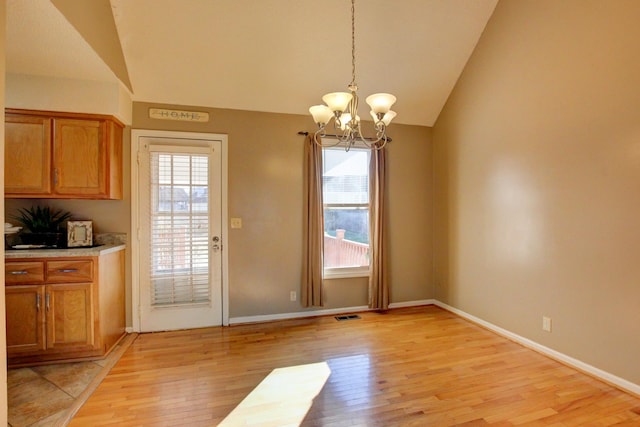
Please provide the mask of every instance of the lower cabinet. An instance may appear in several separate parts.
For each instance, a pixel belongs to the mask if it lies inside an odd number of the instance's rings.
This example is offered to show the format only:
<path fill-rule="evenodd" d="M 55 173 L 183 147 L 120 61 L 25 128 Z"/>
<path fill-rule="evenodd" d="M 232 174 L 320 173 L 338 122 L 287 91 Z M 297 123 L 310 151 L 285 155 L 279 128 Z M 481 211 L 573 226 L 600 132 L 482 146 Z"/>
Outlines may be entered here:
<path fill-rule="evenodd" d="M 5 287 L 5 295 L 7 330 L 7 354 L 21 354 L 36 353 L 46 349 L 44 304 L 45 292 L 45 285 L 18 285 Z"/>
<path fill-rule="evenodd" d="M 49 305 L 46 314 L 46 345 L 48 349 L 59 350 L 65 350 L 71 348 L 75 351 L 90 350 L 95 349 L 95 343 L 93 329 L 94 320 L 93 311 L 92 284 L 55 284 L 46 286 L 45 302 Z"/>
<path fill-rule="evenodd" d="M 104 357 L 125 333 L 124 302 L 124 252 L 120 251 L 97 257 L 83 257 L 6 260 L 5 265 L 6 288 L 7 355 L 10 366 L 28 365 L 54 361 Z"/>

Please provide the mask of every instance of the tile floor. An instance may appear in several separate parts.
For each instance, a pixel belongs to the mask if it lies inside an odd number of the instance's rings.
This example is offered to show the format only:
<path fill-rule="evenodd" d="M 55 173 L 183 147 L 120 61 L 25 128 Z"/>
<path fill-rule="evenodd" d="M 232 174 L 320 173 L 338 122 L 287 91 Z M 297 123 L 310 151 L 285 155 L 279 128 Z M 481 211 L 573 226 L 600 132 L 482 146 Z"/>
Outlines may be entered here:
<path fill-rule="evenodd" d="M 8 422 L 11 427 L 42 426 L 54 425 L 59 418 L 74 402 L 99 372 L 102 368 L 100 360 L 95 362 L 80 362 L 11 369 L 8 370 Z"/>
<path fill-rule="evenodd" d="M 84 402 L 78 402 L 78 398 L 88 398 L 83 393 L 97 376 L 105 375 L 117 361 L 135 337 L 130 336 L 121 341 L 106 359 L 99 360 L 57 364 L 20 368 L 13 368 L 8 370 L 7 380 L 8 396 L 8 426 L 13 427 L 44 427 L 64 425 L 70 409 L 75 405 L 80 405 Z"/>

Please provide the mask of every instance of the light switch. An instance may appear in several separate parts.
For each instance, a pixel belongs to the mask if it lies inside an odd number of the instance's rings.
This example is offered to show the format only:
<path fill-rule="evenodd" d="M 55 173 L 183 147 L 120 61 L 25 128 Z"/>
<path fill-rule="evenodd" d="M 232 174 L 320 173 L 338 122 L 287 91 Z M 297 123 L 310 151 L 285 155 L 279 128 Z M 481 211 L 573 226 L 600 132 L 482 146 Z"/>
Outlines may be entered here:
<path fill-rule="evenodd" d="M 242 227 L 242 219 L 240 218 L 231 218 L 230 220 L 230 224 L 232 229 L 241 229 Z"/>

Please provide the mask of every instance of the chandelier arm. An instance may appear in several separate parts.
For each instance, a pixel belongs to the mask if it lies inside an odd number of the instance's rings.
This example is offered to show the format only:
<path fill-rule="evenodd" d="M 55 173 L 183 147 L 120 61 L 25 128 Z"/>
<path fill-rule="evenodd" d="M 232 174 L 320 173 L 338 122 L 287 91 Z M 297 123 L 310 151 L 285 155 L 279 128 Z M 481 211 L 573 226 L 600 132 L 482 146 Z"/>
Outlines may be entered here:
<path fill-rule="evenodd" d="M 352 91 L 353 96 L 349 104 L 349 108 L 352 120 L 356 121 L 357 119 L 357 112 L 359 105 L 359 99 L 357 95 L 356 91 Z"/>
<path fill-rule="evenodd" d="M 367 139 L 362 136 L 363 135 L 358 135 L 358 141 L 360 142 L 369 148 L 375 148 L 377 145 L 377 143 L 384 139 L 384 136 L 380 137 L 382 136 L 377 135 L 377 139 Z"/>
<path fill-rule="evenodd" d="M 353 145 L 353 143 L 352 141 L 348 141 L 346 142 L 344 147 L 346 152 L 349 152 Z"/>
<path fill-rule="evenodd" d="M 321 147 L 322 147 L 322 144 L 320 140 L 319 142 L 318 136 L 323 137 L 325 134 L 325 130 L 323 126 L 321 126 L 314 134 L 313 139 L 315 144 Z"/>
<path fill-rule="evenodd" d="M 337 124 L 335 120 L 333 124 L 334 132 L 335 136 L 338 141 L 338 143 L 334 145 L 347 143 L 350 139 L 350 128 L 348 127 L 344 130 L 340 128 L 340 122 L 337 122 Z"/>
<path fill-rule="evenodd" d="M 384 115 L 380 113 L 376 113 L 375 115 L 374 122 L 374 127 L 378 133 L 381 129 L 384 133 L 386 126 L 383 120 Z"/>
<path fill-rule="evenodd" d="M 389 140 L 387 136 L 385 130 L 387 129 L 382 128 L 382 130 L 377 131 L 375 140 L 371 138 L 369 139 L 364 138 L 360 133 L 359 136 L 359 141 L 369 148 L 377 151 L 381 149 L 386 145 Z M 378 143 L 382 140 L 382 144 Z"/>
<path fill-rule="evenodd" d="M 383 148 L 386 144 L 388 140 L 387 136 L 386 135 L 386 127 L 383 122 L 379 131 L 378 129 L 377 135 L 378 139 L 373 147 L 377 150 L 379 150 Z M 383 141 L 382 145 L 377 144 L 381 141 Z"/>
<path fill-rule="evenodd" d="M 325 133 L 325 130 L 321 130 L 321 132 L 316 132 L 323 138 L 328 137 L 332 139 L 336 139 L 339 135 Z M 298 131 L 297 134 L 300 135 L 307 136 L 311 133 L 307 131 Z M 392 138 L 386 135 L 381 139 L 383 139 L 387 142 L 392 142 Z M 363 137 L 368 143 L 370 143 L 376 139 L 371 138 Z"/>
<path fill-rule="evenodd" d="M 356 140 L 356 139 L 370 149 L 372 144 L 375 144 L 375 142 L 369 141 L 364 137 L 363 136 L 360 122 L 358 122 L 356 131 L 354 135 L 354 144 Z"/>
<path fill-rule="evenodd" d="M 361 142 L 369 148 L 378 151 L 383 148 L 386 144 L 388 140 L 385 134 L 381 133 L 383 134 L 377 133 L 377 139 L 373 140 L 374 139 L 368 140 L 370 141 L 364 140 L 361 136 Z M 380 141 L 383 141 L 382 144 L 379 144 Z"/>
<path fill-rule="evenodd" d="M 315 144 L 323 148 L 330 148 L 338 145 L 342 143 L 339 139 L 336 143 L 330 144 L 328 144 L 318 139 L 318 135 L 319 136 L 323 139 L 327 135 L 325 131 L 324 127 L 323 127 L 314 133 L 314 137 L 313 137 Z"/>
<path fill-rule="evenodd" d="M 362 143 L 369 148 L 374 148 L 378 145 L 376 144 L 385 138 L 386 138 L 384 128 L 381 129 L 376 127 L 376 139 L 370 138 L 365 138 L 362 133 L 360 123 L 358 123 L 357 134 L 358 140 Z"/>
<path fill-rule="evenodd" d="M 376 149 L 374 150 L 378 151 L 384 148 L 386 145 L 388 141 L 386 135 L 382 135 L 384 136 L 380 139 L 384 142 L 380 145 L 376 144 L 374 144 L 373 149 Z"/>

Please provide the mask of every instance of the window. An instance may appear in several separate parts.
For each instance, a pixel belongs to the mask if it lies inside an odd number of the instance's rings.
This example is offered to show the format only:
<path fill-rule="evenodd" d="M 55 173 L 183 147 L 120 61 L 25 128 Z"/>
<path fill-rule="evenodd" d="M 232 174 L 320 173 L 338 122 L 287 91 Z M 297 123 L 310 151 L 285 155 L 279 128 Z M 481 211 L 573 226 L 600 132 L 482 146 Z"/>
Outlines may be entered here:
<path fill-rule="evenodd" d="M 150 178 L 151 189 L 150 233 L 152 306 L 201 303 L 210 302 L 209 267 L 209 254 L 208 171 L 209 159 L 207 154 L 198 154 L 163 152 L 155 151 L 151 153 Z"/>
<path fill-rule="evenodd" d="M 348 152 L 342 147 L 323 148 L 323 192 L 324 214 L 324 265 L 325 277 L 360 277 L 369 275 L 369 212 L 370 208 L 369 193 L 369 165 L 371 153 L 369 149 L 352 148 Z"/>

